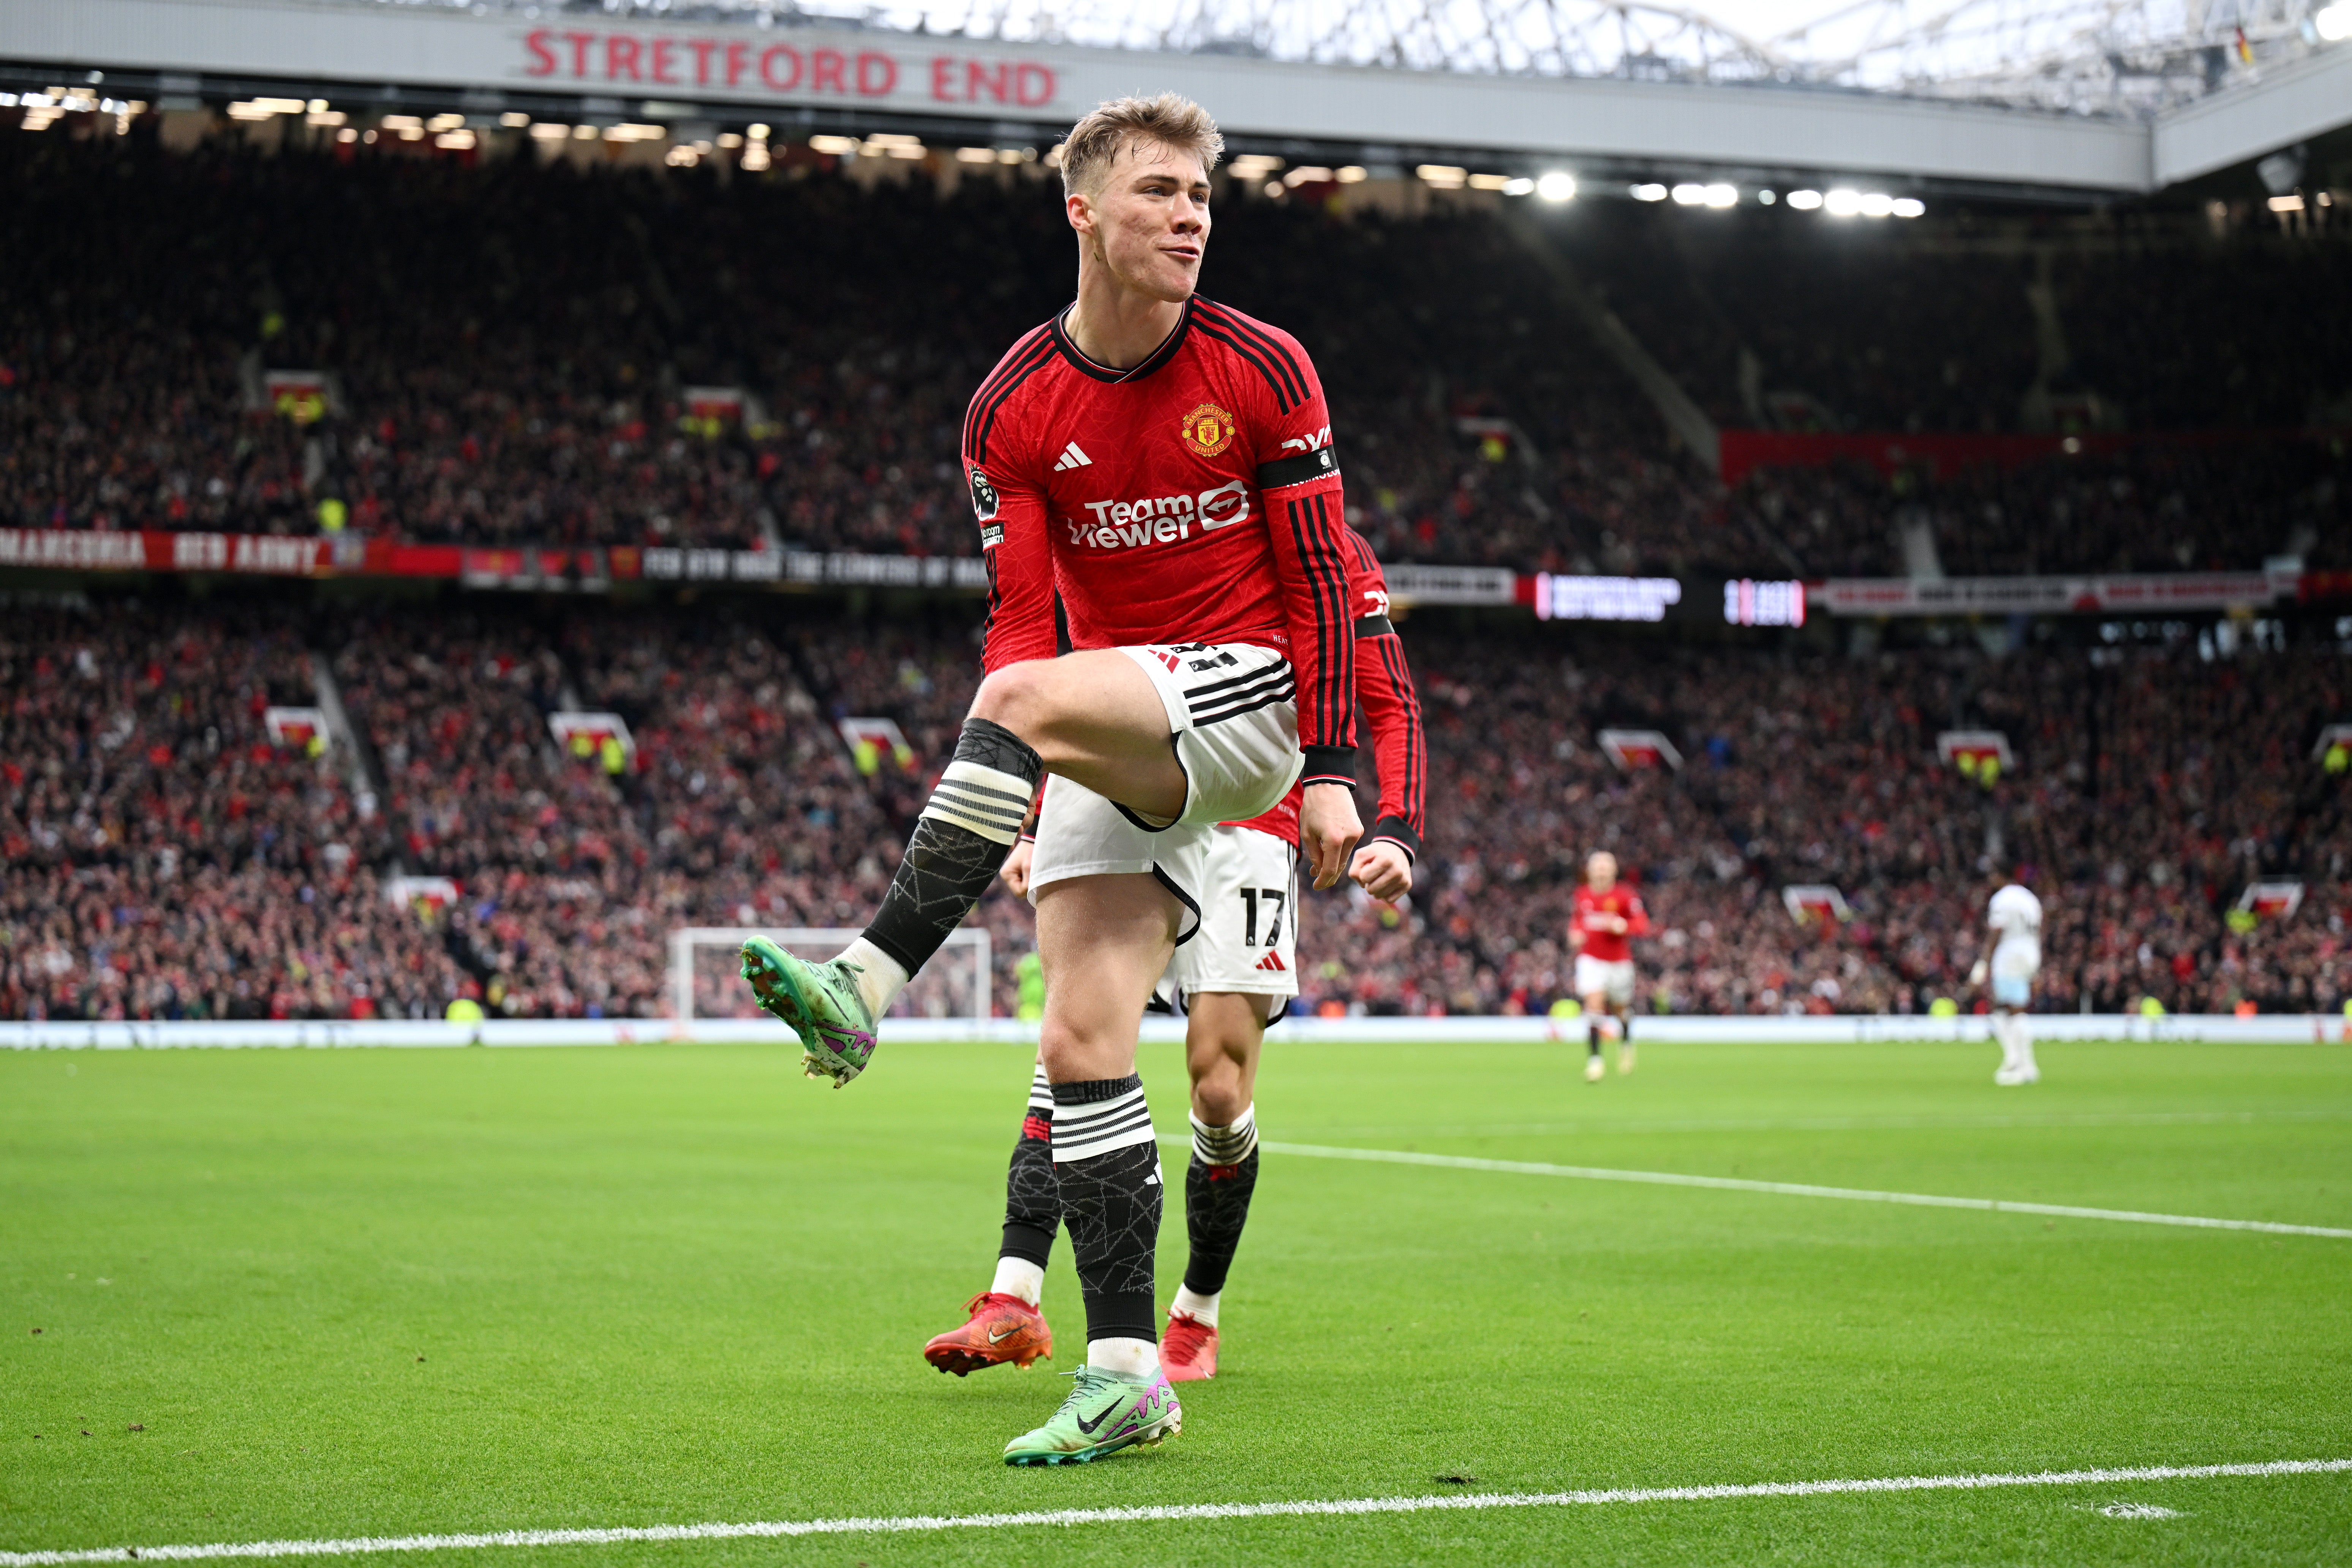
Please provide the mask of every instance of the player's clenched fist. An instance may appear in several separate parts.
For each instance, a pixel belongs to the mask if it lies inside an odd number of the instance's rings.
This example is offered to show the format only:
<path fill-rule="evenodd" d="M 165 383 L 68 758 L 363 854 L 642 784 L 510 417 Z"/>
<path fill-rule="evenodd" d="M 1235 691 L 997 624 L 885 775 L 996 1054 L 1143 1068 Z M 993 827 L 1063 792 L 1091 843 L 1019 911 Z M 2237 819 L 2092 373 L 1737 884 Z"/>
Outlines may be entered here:
<path fill-rule="evenodd" d="M 1000 873 L 1009 890 L 1017 898 L 1026 898 L 1028 890 L 1031 868 L 1034 851 L 1034 841 L 1024 837 L 1017 840 L 1008 855 Z"/>
<path fill-rule="evenodd" d="M 1381 839 L 1363 846 L 1356 854 L 1348 875 L 1374 899 L 1392 903 L 1410 890 L 1412 884 L 1412 861 L 1402 846 L 1392 840 Z"/>
<path fill-rule="evenodd" d="M 1315 889 L 1327 890 L 1337 884 L 1363 831 L 1351 788 L 1338 784 L 1316 784 L 1303 790 L 1299 818 L 1300 847 L 1311 871 Z"/>

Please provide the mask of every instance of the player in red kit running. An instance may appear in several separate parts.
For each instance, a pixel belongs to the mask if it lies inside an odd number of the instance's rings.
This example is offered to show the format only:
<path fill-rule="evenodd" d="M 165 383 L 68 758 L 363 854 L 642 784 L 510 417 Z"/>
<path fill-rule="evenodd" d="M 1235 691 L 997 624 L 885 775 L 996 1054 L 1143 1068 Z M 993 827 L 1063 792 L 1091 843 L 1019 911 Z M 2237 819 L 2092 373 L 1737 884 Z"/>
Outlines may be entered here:
<path fill-rule="evenodd" d="M 1154 1342 L 1153 1258 L 1162 1201 L 1156 1143 L 1134 1058 L 1141 1011 L 1174 951 L 1199 930 L 1209 850 L 1217 823 L 1256 817 L 1301 784 L 1300 850 L 1318 888 L 1335 886 L 1362 833 L 1353 803 L 1354 621 L 1349 613 L 1342 499 L 1324 396 L 1307 355 L 1287 334 L 1194 296 L 1210 227 L 1210 178 L 1223 139 L 1197 104 L 1169 95 L 1106 103 L 1076 125 L 1062 148 L 1066 209 L 1080 254 L 1076 300 L 1014 344 L 971 402 L 962 454 L 992 584 L 982 681 L 955 752 L 922 813 L 882 906 L 861 937 L 830 963 L 807 963 L 759 937 L 745 944 L 744 973 L 766 1009 L 794 1026 L 812 1072 L 845 1085 L 871 1061 L 877 1020 L 989 888 L 1015 840 L 1041 779 L 1047 782 L 1031 874 L 1046 994 L 1040 1047 L 1056 1110 L 1051 1159 L 1088 1310 L 1088 1355 L 1069 1397 L 1045 1425 L 1006 1446 L 1012 1464 L 1079 1463 L 1175 1434 L 1181 1415 Z M 1056 597 L 1075 651 L 1057 658 Z"/>
<path fill-rule="evenodd" d="M 1629 1074 L 1635 1065 L 1630 1022 L 1636 980 L 1628 939 L 1649 932 L 1648 918 L 1637 892 L 1618 883 L 1618 866 L 1614 856 L 1603 850 L 1588 858 L 1585 884 L 1577 889 L 1569 931 L 1570 944 L 1576 952 L 1574 984 L 1589 1019 L 1587 1080 L 1599 1081 L 1604 1075 L 1601 1047 L 1605 1018 L 1613 1013 L 1616 1022 L 1618 1070 Z"/>
<path fill-rule="evenodd" d="M 1189 1258 L 1160 1342 L 1161 1364 L 1172 1383 L 1213 1377 L 1217 1367 L 1221 1293 L 1249 1213 L 1259 1169 L 1253 1090 L 1265 1030 L 1297 994 L 1298 789 L 1273 811 L 1248 823 L 1220 824 L 1212 847 L 1200 932 L 1177 951 L 1158 990 L 1169 1008 L 1186 1016 L 1193 1147 L 1185 1183 Z M 1377 760 L 1381 810 L 1349 873 L 1376 899 L 1393 901 L 1410 889 L 1423 831 L 1427 753 L 1417 700 L 1390 612 L 1385 582 L 1370 547 L 1350 530 L 1346 535 L 1356 627 L 1357 684 Z M 931 1364 L 958 1375 L 1007 1363 L 1025 1367 L 1051 1351 L 1051 1332 L 1041 1311 L 1041 1288 L 1062 1211 L 1051 1166 L 1056 1108 L 1041 1062 L 1007 1170 L 1005 1222 L 995 1275 L 989 1288 L 966 1304 L 968 1321 L 930 1340 L 923 1352 Z M 1006 861 L 1003 875 L 1016 895 L 1027 892 L 1031 854 L 1025 839 Z"/>

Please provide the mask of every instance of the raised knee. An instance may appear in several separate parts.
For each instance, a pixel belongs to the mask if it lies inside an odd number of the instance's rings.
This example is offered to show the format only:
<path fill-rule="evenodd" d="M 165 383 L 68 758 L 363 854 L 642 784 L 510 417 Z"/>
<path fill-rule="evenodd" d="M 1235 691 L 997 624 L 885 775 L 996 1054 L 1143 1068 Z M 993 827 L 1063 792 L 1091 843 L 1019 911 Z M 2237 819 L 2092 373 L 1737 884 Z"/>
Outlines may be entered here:
<path fill-rule="evenodd" d="M 1046 668 L 1047 661 L 1036 660 L 1010 664 L 990 673 L 982 682 L 971 710 L 971 715 L 996 722 L 1034 743 L 1035 732 L 1041 726 L 1048 711 Z"/>

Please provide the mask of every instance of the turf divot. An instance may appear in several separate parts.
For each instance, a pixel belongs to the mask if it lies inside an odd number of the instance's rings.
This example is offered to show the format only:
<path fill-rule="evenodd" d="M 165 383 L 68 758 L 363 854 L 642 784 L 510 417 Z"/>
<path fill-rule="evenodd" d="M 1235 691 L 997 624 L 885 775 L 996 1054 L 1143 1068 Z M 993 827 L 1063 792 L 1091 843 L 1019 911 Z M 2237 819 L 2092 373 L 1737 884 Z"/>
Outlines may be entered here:
<path fill-rule="evenodd" d="M 2352 1458 L 2170 1467 L 2141 1467 L 2021 1473 L 1855 1479 L 1663 1488 L 1067 1510 L 952 1516 L 919 1516 L 563 1530 L 0 1552 L 0 1568 L 62 1568 L 79 1563 L 356 1555 L 425 1551 L 591 1545 L 1107 1524 L 1313 1516 L 1362 1516 L 1439 1510 L 1497 1510 L 1961 1490 L 2339 1473 L 2352 1471 Z M 2149 1504 L 2103 1508 L 2113 1518 L 2178 1516 Z"/>

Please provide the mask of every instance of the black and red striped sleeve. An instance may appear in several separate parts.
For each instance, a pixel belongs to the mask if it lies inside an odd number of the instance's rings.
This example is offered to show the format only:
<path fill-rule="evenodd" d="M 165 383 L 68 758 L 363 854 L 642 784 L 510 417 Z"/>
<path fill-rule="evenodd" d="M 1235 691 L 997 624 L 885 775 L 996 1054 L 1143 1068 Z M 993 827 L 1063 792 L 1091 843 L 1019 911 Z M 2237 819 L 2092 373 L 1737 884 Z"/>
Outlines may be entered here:
<path fill-rule="evenodd" d="M 1416 860 L 1422 848 L 1425 817 L 1426 741 L 1416 691 L 1399 637 L 1389 616 L 1389 599 L 1384 579 L 1369 544 L 1350 529 L 1346 536 L 1351 565 L 1351 599 L 1357 613 L 1355 655 L 1358 697 L 1364 711 L 1378 771 L 1379 809 L 1364 842 L 1384 839 L 1395 842 Z"/>
<path fill-rule="evenodd" d="M 1055 355 L 1050 328 L 1041 327 L 1025 335 L 1000 362 L 971 401 L 963 428 L 961 457 L 988 571 L 989 592 L 982 668 L 990 672 L 1013 662 L 1054 658 L 1058 650 L 1055 618 L 1053 569 L 1044 489 L 1032 473 L 1030 447 L 1020 422 L 1023 386 Z"/>
<path fill-rule="evenodd" d="M 1306 759 L 1300 783 L 1354 784 L 1355 625 L 1349 605 L 1343 493 L 1324 394 L 1309 357 L 1290 335 L 1227 308 L 1196 300 L 1191 327 L 1221 342 L 1251 368 L 1240 384 L 1251 389 L 1249 433 L 1288 627 L 1301 750 Z"/>

